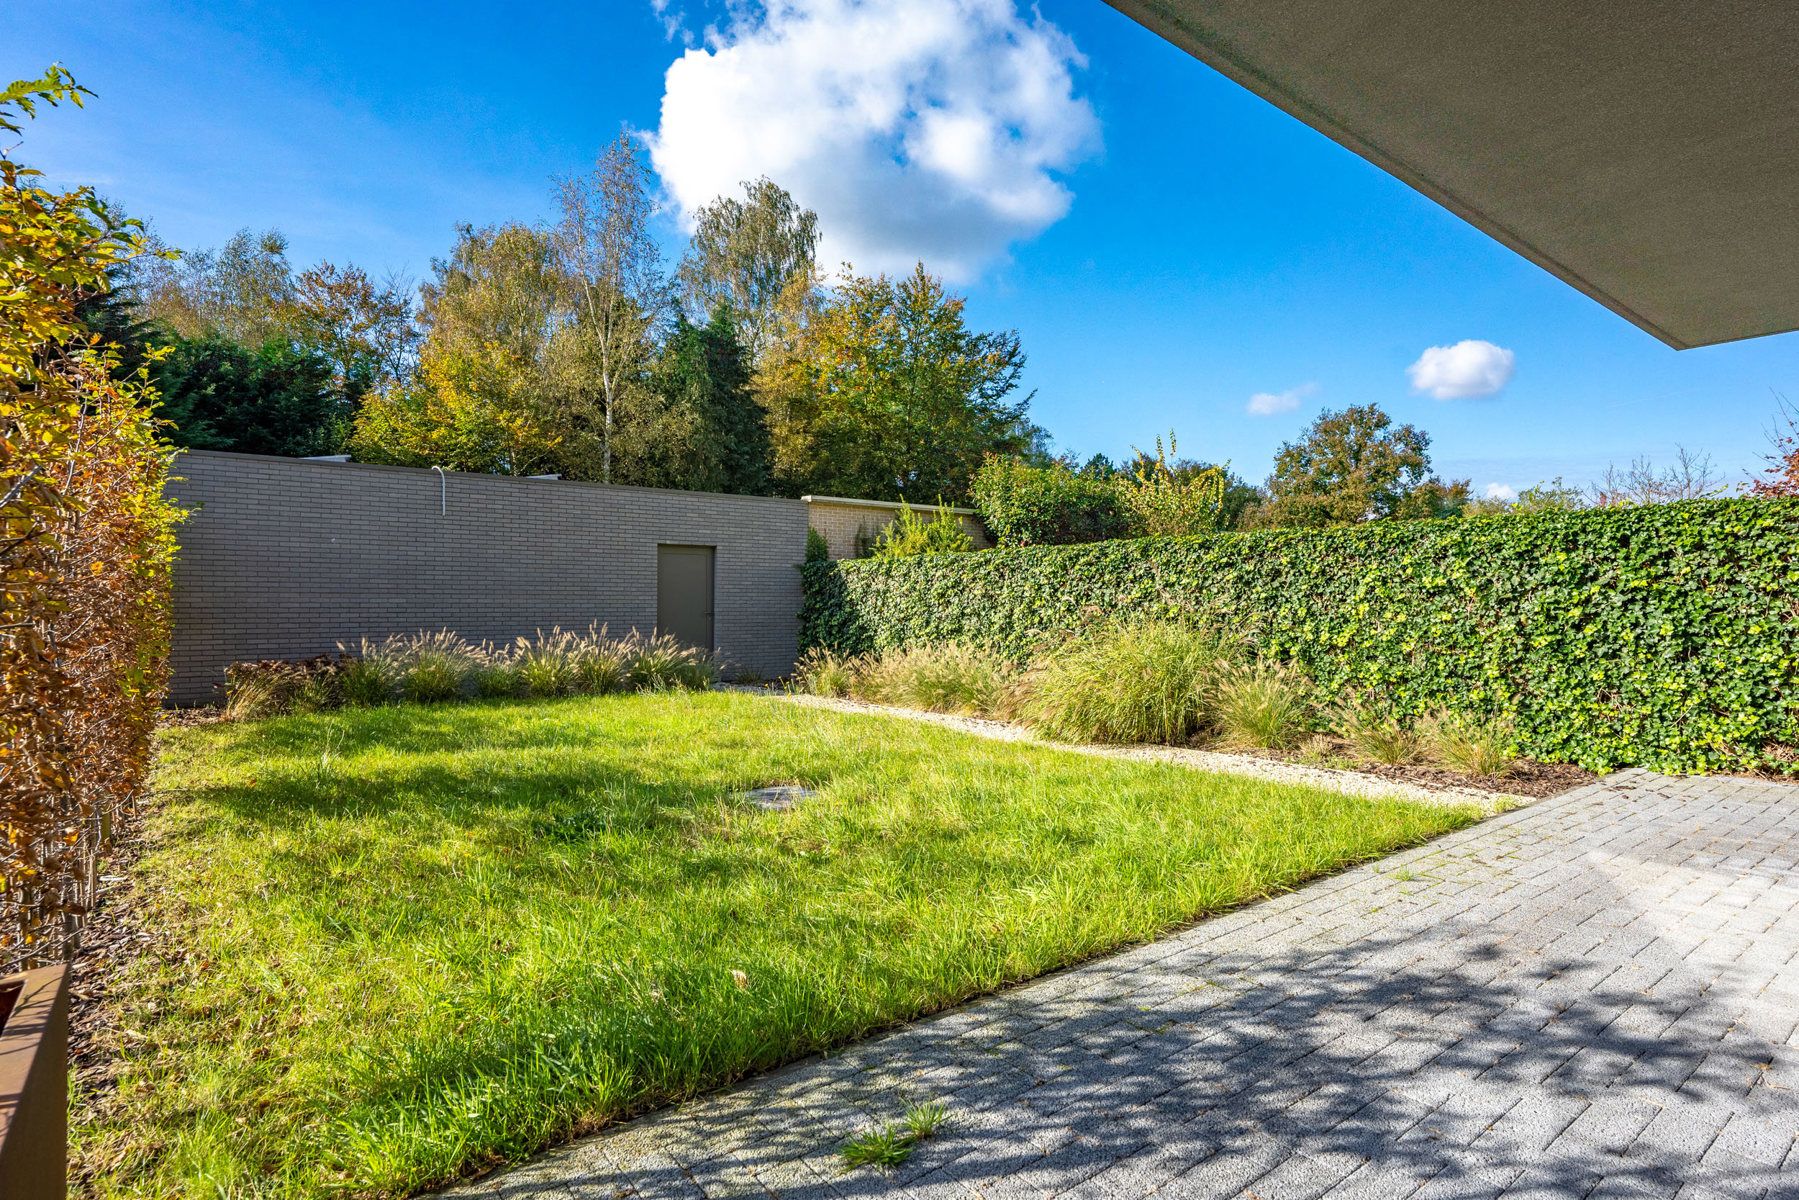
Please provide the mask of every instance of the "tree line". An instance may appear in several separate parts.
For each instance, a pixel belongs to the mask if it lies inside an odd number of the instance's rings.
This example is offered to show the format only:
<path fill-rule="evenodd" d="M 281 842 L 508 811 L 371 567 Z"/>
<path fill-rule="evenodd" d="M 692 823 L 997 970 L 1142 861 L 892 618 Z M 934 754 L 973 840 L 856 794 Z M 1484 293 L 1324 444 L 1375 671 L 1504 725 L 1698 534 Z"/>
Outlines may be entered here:
<path fill-rule="evenodd" d="M 453 247 L 420 286 L 328 262 L 296 270 L 280 232 L 240 233 L 217 250 L 142 255 L 84 306 L 85 321 L 151 375 L 173 442 L 186 447 L 296 456 L 348 453 L 363 461 L 745 494 L 827 494 L 978 505 L 1001 538 L 1074 540 L 1223 528 L 1298 527 L 1680 499 L 1723 490 L 1708 460 L 1684 454 L 1666 471 L 1640 460 L 1586 489 L 1551 480 L 1508 500 L 1473 496 L 1468 480 L 1445 480 L 1432 471 L 1429 435 L 1370 404 L 1322 414 L 1304 435 L 1279 449 L 1271 476 L 1257 486 L 1215 462 L 1139 452 L 1125 462 L 1051 455 L 1019 386 L 1026 360 L 1017 332 L 970 329 L 964 303 L 922 265 L 903 277 L 820 271 L 818 218 L 773 181 L 759 179 L 701 209 L 678 262 L 665 264 L 652 232 L 653 182 L 635 142 L 621 133 L 585 174 L 557 184 L 553 221 L 458 227 Z M 1796 463 L 1790 421 L 1762 491 L 1791 490 Z"/>
<path fill-rule="evenodd" d="M 296 456 L 347 453 L 362 461 L 748 494 L 825 493 L 963 501 L 983 456 L 1028 454 L 1044 443 L 1018 387 L 1025 360 L 1016 332 L 971 330 L 960 298 L 922 265 L 905 277 L 820 272 L 817 216 L 765 178 L 702 209 L 681 259 L 669 269 L 652 234 L 653 195 L 649 171 L 632 139 L 621 133 L 588 173 L 557 185 L 555 221 L 459 227 L 454 246 L 420 287 L 329 262 L 296 271 L 280 232 L 240 233 L 217 250 L 141 258 L 89 307 L 88 320 L 150 370 L 173 441 L 186 447 Z"/>

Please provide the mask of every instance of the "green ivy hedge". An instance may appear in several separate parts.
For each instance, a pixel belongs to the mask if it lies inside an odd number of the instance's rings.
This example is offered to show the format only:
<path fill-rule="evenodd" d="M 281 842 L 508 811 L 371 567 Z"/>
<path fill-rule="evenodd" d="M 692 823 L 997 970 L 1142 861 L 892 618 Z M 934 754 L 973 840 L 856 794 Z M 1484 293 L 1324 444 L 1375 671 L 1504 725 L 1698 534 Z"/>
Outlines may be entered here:
<path fill-rule="evenodd" d="M 1435 521 L 1382 522 L 1348 529 L 1271 531 L 1024 548 L 896 560 L 811 563 L 807 567 L 801 644 L 856 652 L 914 643 L 969 641 L 1025 658 L 1094 623 L 1129 614 L 1190 615 L 1245 634 L 1260 652 L 1300 664 L 1329 696 L 1361 692 L 1410 717 L 1434 708 L 1514 718 L 1525 755 L 1600 769 L 1633 764 L 1666 771 L 1799 770 L 1799 500 L 1731 499 L 1612 510 Z"/>

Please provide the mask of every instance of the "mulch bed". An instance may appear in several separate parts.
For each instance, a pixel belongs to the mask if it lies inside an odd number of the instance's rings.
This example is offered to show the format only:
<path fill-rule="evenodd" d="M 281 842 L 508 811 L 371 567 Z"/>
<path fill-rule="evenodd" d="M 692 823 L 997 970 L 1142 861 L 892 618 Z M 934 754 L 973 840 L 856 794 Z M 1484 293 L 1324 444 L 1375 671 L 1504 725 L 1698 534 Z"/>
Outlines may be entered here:
<path fill-rule="evenodd" d="M 1597 774 L 1572 764 L 1544 763 L 1520 760 L 1505 775 L 1498 777 L 1473 776 L 1428 766 L 1399 766 L 1359 763 L 1353 769 L 1361 772 L 1432 788 L 1464 786 L 1535 798 L 1549 797 L 1586 784 L 1598 778 Z"/>
<path fill-rule="evenodd" d="M 77 1089 L 88 1104 L 113 1087 L 113 1070 L 120 1035 L 114 1027 L 111 996 L 126 966 L 140 955 L 156 949 L 154 935 L 136 919 L 141 890 L 134 869 L 145 848 L 141 809 L 133 808 L 119 813 L 115 819 L 113 844 L 103 859 L 95 906 L 81 930 L 79 954 L 70 968 L 70 1065 Z"/>
<path fill-rule="evenodd" d="M 1546 763 L 1519 759 L 1504 776 L 1477 776 L 1424 764 L 1391 765 L 1368 762 L 1337 751 L 1343 743 L 1333 743 L 1330 750 L 1321 754 L 1316 748 L 1287 751 L 1251 751 L 1246 753 L 1279 761 L 1347 771 L 1389 779 L 1435 790 L 1463 788 L 1534 798 L 1553 796 L 1591 782 L 1599 777 L 1596 773 L 1571 764 Z"/>

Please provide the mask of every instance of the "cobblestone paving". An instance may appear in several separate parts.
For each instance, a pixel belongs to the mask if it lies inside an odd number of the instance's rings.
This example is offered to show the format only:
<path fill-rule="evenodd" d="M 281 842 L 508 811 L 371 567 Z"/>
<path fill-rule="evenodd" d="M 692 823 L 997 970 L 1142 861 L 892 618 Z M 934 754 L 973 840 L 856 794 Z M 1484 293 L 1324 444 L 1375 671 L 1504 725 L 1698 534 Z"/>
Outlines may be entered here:
<path fill-rule="evenodd" d="M 1799 786 L 1726 779 L 1668 779 L 1633 770 L 1167 938 L 1006 993 L 563 1148 L 514 1171 L 465 1186 L 458 1195 L 538 1200 L 560 1197 L 1053 1197 L 1524 1197 L 1677 1196 L 1685 1200 L 1799 1196 Z M 835 1152 L 848 1135 L 898 1118 L 909 1102 L 940 1099 L 950 1107 L 951 1122 L 897 1171 L 843 1170 Z"/>

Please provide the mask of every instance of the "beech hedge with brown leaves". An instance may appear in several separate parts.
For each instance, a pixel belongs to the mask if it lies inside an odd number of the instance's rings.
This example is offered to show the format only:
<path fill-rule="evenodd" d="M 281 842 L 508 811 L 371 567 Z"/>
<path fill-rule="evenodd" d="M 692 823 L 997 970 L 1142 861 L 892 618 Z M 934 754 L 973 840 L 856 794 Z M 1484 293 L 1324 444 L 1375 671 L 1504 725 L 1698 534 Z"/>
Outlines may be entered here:
<path fill-rule="evenodd" d="M 175 511 L 162 494 L 171 452 L 158 435 L 145 376 L 121 377 L 116 351 L 92 338 L 77 319 L 77 304 L 107 288 L 107 272 L 145 250 L 141 228 L 116 218 L 88 187 L 59 193 L 42 186 L 40 174 L 0 156 L 0 657 L 0 972 L 72 956 L 93 890 L 98 859 L 121 812 L 142 789 L 150 761 L 153 727 L 166 685 Z M 42 80 L 16 82 L 0 93 L 0 141 L 15 134 L 40 105 L 81 104 L 85 91 L 55 66 Z"/>

